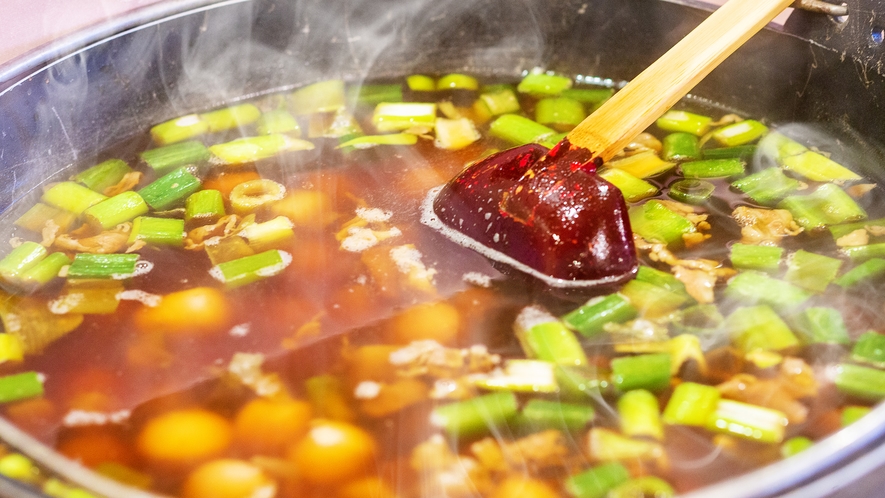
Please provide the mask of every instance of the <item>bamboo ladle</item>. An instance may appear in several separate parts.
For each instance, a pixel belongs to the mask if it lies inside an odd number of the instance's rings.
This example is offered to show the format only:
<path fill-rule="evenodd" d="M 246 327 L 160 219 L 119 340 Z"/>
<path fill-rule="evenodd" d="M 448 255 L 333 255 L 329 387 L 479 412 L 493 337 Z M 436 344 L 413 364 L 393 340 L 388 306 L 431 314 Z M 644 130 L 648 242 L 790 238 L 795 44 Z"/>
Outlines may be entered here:
<path fill-rule="evenodd" d="M 431 191 L 423 206 L 422 221 L 457 243 L 538 279 L 551 287 L 585 289 L 616 285 L 633 277 L 639 268 L 626 203 L 616 188 L 595 174 L 596 166 L 611 158 L 687 93 L 722 61 L 794 1 L 790 0 L 729 0 L 684 38 L 571 131 L 562 142 L 549 151 L 540 145 L 529 144 L 490 156 L 467 168 L 443 187 Z"/>

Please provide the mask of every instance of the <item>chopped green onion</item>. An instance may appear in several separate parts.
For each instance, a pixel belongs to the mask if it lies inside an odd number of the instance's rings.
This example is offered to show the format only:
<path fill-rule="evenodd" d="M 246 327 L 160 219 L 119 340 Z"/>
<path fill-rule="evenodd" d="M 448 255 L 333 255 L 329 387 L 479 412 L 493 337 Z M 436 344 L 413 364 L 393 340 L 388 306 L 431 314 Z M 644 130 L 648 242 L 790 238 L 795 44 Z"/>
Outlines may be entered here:
<path fill-rule="evenodd" d="M 235 235 L 221 238 L 214 237 L 205 241 L 204 248 L 212 264 L 216 265 L 248 256 L 256 254 L 249 246 L 247 242 L 244 238 Z"/>
<path fill-rule="evenodd" d="M 504 114 L 519 112 L 521 108 L 515 93 L 511 88 L 504 88 L 491 92 L 484 92 L 479 96 L 479 100 L 485 104 L 489 112 L 492 116 L 496 116 Z"/>
<path fill-rule="evenodd" d="M 757 145 L 739 145 L 739 146 L 719 148 L 705 149 L 701 150 L 703 159 L 740 159 L 744 161 L 751 161 L 757 150 Z"/>
<path fill-rule="evenodd" d="M 589 369 L 580 367 L 572 367 L 557 365 L 554 372 L 557 383 L 560 389 L 559 394 L 560 398 L 575 401 L 579 401 L 598 400 L 602 392 L 608 390 L 610 386 L 608 379 L 605 375 L 597 375 L 599 372 L 593 372 Z"/>
<path fill-rule="evenodd" d="M 543 142 L 550 137 L 555 134 L 555 130 L 538 123 L 527 118 L 516 114 L 504 114 L 496 119 L 490 124 L 489 133 L 493 136 L 501 139 L 514 145 L 521 145 L 529 143 L 538 143 Z"/>
<path fill-rule="evenodd" d="M 264 222 L 251 224 L 246 226 L 238 232 L 238 235 L 246 239 L 249 245 L 255 252 L 259 252 L 278 247 L 292 240 L 294 236 L 294 226 L 291 220 L 284 216 L 278 216 L 270 220 Z"/>
<path fill-rule="evenodd" d="M 103 254 L 77 253 L 67 272 L 68 278 L 99 279 L 124 279 L 133 276 L 137 270 L 138 254 Z"/>
<path fill-rule="evenodd" d="M 96 192 L 75 182 L 60 182 L 52 186 L 45 191 L 40 199 L 45 203 L 56 208 L 72 212 L 79 215 L 89 207 L 107 199 L 107 196 Z"/>
<path fill-rule="evenodd" d="M 181 168 L 167 174 L 159 178 L 137 192 L 150 207 L 156 210 L 164 210 L 173 207 L 182 202 L 190 195 L 198 190 L 202 182 L 185 168 Z"/>
<path fill-rule="evenodd" d="M 808 291 L 792 284 L 755 271 L 744 271 L 730 279 L 725 290 L 725 297 L 749 304 L 762 303 L 780 307 L 790 307 L 798 305 L 810 298 L 812 294 Z"/>
<path fill-rule="evenodd" d="M 379 132 L 384 133 L 406 130 L 415 126 L 432 128 L 435 122 L 437 110 L 436 104 L 429 103 L 405 102 L 403 103 L 379 103 L 376 107 L 372 117 L 372 123 Z"/>
<path fill-rule="evenodd" d="M 605 498 L 610 491 L 630 480 L 630 472 L 619 462 L 610 462 L 595 466 L 579 474 L 574 475 L 565 480 L 563 486 L 567 493 L 574 498 Z"/>
<path fill-rule="evenodd" d="M 829 344 L 838 344 L 849 345 L 851 341 L 841 313 L 835 309 L 827 307 L 810 307 L 791 317 L 793 328 L 806 344 L 822 343 Z"/>
<path fill-rule="evenodd" d="M 880 370 L 864 366 L 844 363 L 836 367 L 833 381 L 839 391 L 847 395 L 873 402 L 877 402 L 885 398 L 885 371 Z"/>
<path fill-rule="evenodd" d="M 766 272 L 773 272 L 779 269 L 784 250 L 782 247 L 774 246 L 766 246 L 736 243 L 730 247 L 730 259 L 734 268 L 742 270 L 756 270 Z"/>
<path fill-rule="evenodd" d="M 62 252 L 56 252 L 49 255 L 20 275 L 20 284 L 23 288 L 31 290 L 39 288 L 49 283 L 53 280 L 58 277 L 62 268 L 71 264 L 71 259 Z"/>
<path fill-rule="evenodd" d="M 650 183 L 638 178 L 623 170 L 615 168 L 604 168 L 598 172 L 599 176 L 609 182 L 619 189 L 627 202 L 637 202 L 648 197 L 655 196 L 658 192 L 658 188 Z"/>
<path fill-rule="evenodd" d="M 700 205 L 706 203 L 715 190 L 715 186 L 711 183 L 703 180 L 693 179 L 683 179 L 677 181 L 670 185 L 667 195 L 677 201 L 694 205 Z"/>
<path fill-rule="evenodd" d="M 784 278 L 788 282 L 813 292 L 823 292 L 835 278 L 842 264 L 842 260 L 805 251 L 801 249 L 788 258 L 788 268 Z"/>
<path fill-rule="evenodd" d="M 203 134 L 209 131 L 209 125 L 201 119 L 200 115 L 190 114 L 161 123 L 152 127 L 150 131 L 152 137 L 155 143 L 159 145 L 167 145 L 189 139 Z"/>
<path fill-rule="evenodd" d="M 239 128 L 257 121 L 261 115 L 261 111 L 253 104 L 240 104 L 229 107 L 201 114 L 202 121 L 207 124 L 210 132 L 216 132 Z"/>
<path fill-rule="evenodd" d="M 540 393 L 556 393 L 558 389 L 554 373 L 554 364 L 546 361 L 525 359 L 510 359 L 505 362 L 503 370 L 495 370 L 484 376 L 477 375 L 472 377 L 473 383 L 478 387 L 489 390 L 503 390 L 515 392 Z"/>
<path fill-rule="evenodd" d="M 436 90 L 443 90 L 458 89 L 461 90 L 479 90 L 479 84 L 477 79 L 472 76 L 458 73 L 454 73 L 441 76 L 436 83 Z"/>
<path fill-rule="evenodd" d="M 209 159 L 211 155 L 208 148 L 202 143 L 198 141 L 186 141 L 145 151 L 140 154 L 141 159 L 150 166 L 152 170 L 158 174 L 163 174 L 176 167 L 187 165 L 200 163 Z"/>
<path fill-rule="evenodd" d="M 724 126 L 716 130 L 712 134 L 712 138 L 721 145 L 725 147 L 731 147 L 745 144 L 756 140 L 764 135 L 768 132 L 768 127 L 756 120 L 748 119 Z"/>
<path fill-rule="evenodd" d="M 119 159 L 110 159 L 84 170 L 72 178 L 73 180 L 82 184 L 92 190 L 101 193 L 107 188 L 118 184 L 122 180 L 125 175 L 133 171 L 126 162 Z"/>
<path fill-rule="evenodd" d="M 873 366 L 877 368 L 885 368 L 885 336 L 875 331 L 867 331 L 858 338 L 851 352 L 851 356 L 854 361 L 865 363 Z"/>
<path fill-rule="evenodd" d="M 612 381 L 619 391 L 624 392 L 636 389 L 644 389 L 654 392 L 661 391 L 669 386 L 671 375 L 671 355 L 666 353 L 658 353 L 621 357 L 611 360 Z"/>
<path fill-rule="evenodd" d="M 641 497 L 670 498 L 675 495 L 675 491 L 671 485 L 659 477 L 647 475 L 631 479 L 626 482 L 619 485 L 612 489 L 607 493 L 606 498 L 632 498 Z"/>
<path fill-rule="evenodd" d="M 515 395 L 510 392 L 497 392 L 436 407 L 430 415 L 430 424 L 441 429 L 451 436 L 457 438 L 471 438 L 501 429 L 511 419 L 517 415 L 517 401 Z"/>
<path fill-rule="evenodd" d="M 657 398 L 649 391 L 642 389 L 635 389 L 623 394 L 617 401 L 617 408 L 619 416 L 621 433 L 631 437 L 650 437 L 657 440 L 663 440 L 664 432 Z"/>
<path fill-rule="evenodd" d="M 675 163 L 662 160 L 654 150 L 646 150 L 626 157 L 608 162 L 606 165 L 611 168 L 615 168 L 623 170 L 638 178 L 647 178 L 659 175 L 675 167 Z"/>
<path fill-rule="evenodd" d="M 711 178 L 730 177 L 743 174 L 745 165 L 743 161 L 739 159 L 706 159 L 704 160 L 685 162 L 680 165 L 685 178 Z"/>
<path fill-rule="evenodd" d="M 517 318 L 515 325 L 515 332 L 525 354 L 529 358 L 537 359 L 554 363 L 558 365 L 577 366 L 586 366 L 588 362 L 587 356 L 575 335 L 561 322 L 541 308 L 530 307 L 523 310 Z"/>
<path fill-rule="evenodd" d="M 586 337 L 594 336 L 602 332 L 604 324 L 610 322 L 621 323 L 636 317 L 638 312 L 623 295 L 616 293 L 593 299 L 585 304 L 562 317 L 563 322 Z"/>
<path fill-rule="evenodd" d="M 35 372 L 25 372 L 20 374 L 8 375 L 0 378 L 0 403 L 5 403 L 40 396 L 44 393 L 42 382 L 39 375 Z"/>
<path fill-rule="evenodd" d="M 352 147 L 358 149 L 367 149 L 379 145 L 413 145 L 417 143 L 418 139 L 417 135 L 410 133 L 401 133 L 397 134 L 375 135 L 369 135 L 359 136 L 346 141 L 337 146 L 338 149 Z"/>
<path fill-rule="evenodd" d="M 26 271 L 36 265 L 47 256 L 48 252 L 46 248 L 40 244 L 32 241 L 26 241 L 14 249 L 0 261 L 0 277 L 9 282 L 17 280 Z"/>
<path fill-rule="evenodd" d="M 785 414 L 777 410 L 726 399 L 720 399 L 714 412 L 710 417 L 706 425 L 709 430 L 765 443 L 778 443 L 782 441 L 788 420 Z"/>
<path fill-rule="evenodd" d="M 873 220 L 865 220 L 849 223 L 838 224 L 827 227 L 835 241 L 858 230 L 864 229 L 867 227 L 885 227 L 885 217 Z"/>
<path fill-rule="evenodd" d="M 149 208 L 147 203 L 140 194 L 133 191 L 127 191 L 109 198 L 90 207 L 83 212 L 86 221 L 93 227 L 98 230 L 109 230 L 120 224 L 131 220 L 148 212 Z"/>
<path fill-rule="evenodd" d="M 787 325 L 775 312 L 772 308 L 766 305 L 759 305 L 751 307 L 740 307 L 734 310 L 726 319 L 725 326 L 735 346 L 745 354 L 758 350 L 779 351 L 799 345 L 799 341 Z"/>
<path fill-rule="evenodd" d="M 278 250 L 269 250 L 264 252 L 225 262 L 217 265 L 210 269 L 210 274 L 219 281 L 232 288 L 241 286 L 279 274 L 291 263 L 291 254 Z"/>
<path fill-rule="evenodd" d="M 561 92 L 559 96 L 570 98 L 591 106 L 596 107 L 612 97 L 614 93 L 614 89 L 610 88 L 569 88 Z"/>
<path fill-rule="evenodd" d="M 620 292 L 643 317 L 654 318 L 665 316 L 689 301 L 688 295 L 680 292 L 674 292 L 666 288 L 638 280 L 633 280 L 624 285 Z"/>
<path fill-rule="evenodd" d="M 698 137 L 692 134 L 683 132 L 677 132 L 666 135 L 662 142 L 662 159 L 666 161 L 687 161 L 700 159 L 701 156 Z"/>
<path fill-rule="evenodd" d="M 845 427 L 855 422 L 870 412 L 872 408 L 865 406 L 855 406 L 847 406 L 842 410 L 841 417 L 841 426 Z"/>
<path fill-rule="evenodd" d="M 185 222 L 189 225 L 202 225 L 211 224 L 216 222 L 225 215 L 224 199 L 220 191 L 211 189 L 207 189 L 198 191 L 192 194 L 186 199 L 185 206 Z"/>
<path fill-rule="evenodd" d="M 841 251 L 846 255 L 854 262 L 865 261 L 874 258 L 885 258 L 885 243 L 878 243 L 861 246 L 849 247 L 842 248 Z"/>
<path fill-rule="evenodd" d="M 348 100 L 355 100 L 358 105 L 376 105 L 382 102 L 403 102 L 403 90 L 401 84 L 375 84 L 373 85 L 363 85 L 356 87 L 350 87 L 348 90 Z"/>
<path fill-rule="evenodd" d="M 37 202 L 17 219 L 13 223 L 15 225 L 31 231 L 39 233 L 46 227 L 48 222 L 52 221 L 57 226 L 64 232 L 77 220 L 78 214 L 51 206 L 40 202 Z"/>
<path fill-rule="evenodd" d="M 802 182 L 786 176 L 780 168 L 767 168 L 735 181 L 730 184 L 743 192 L 754 201 L 763 205 L 771 205 L 799 188 Z"/>
<path fill-rule="evenodd" d="M 226 143 L 218 144 L 209 147 L 210 151 L 220 163 L 233 165 L 249 163 L 275 156 L 284 152 L 310 150 L 315 148 L 314 144 L 308 141 L 290 137 L 283 134 L 272 134 L 252 137 L 243 137 Z"/>
<path fill-rule="evenodd" d="M 594 419 L 595 411 L 591 406 L 579 404 L 558 402 L 534 398 L 526 403 L 521 412 L 522 422 L 529 426 L 534 432 L 547 429 L 563 429 L 568 432 L 577 432 L 583 429 Z"/>
<path fill-rule="evenodd" d="M 720 392 L 715 387 L 691 382 L 681 382 L 674 390 L 664 410 L 662 417 L 663 421 L 668 424 L 698 426 L 704 426 L 715 411 L 721 396 Z"/>
<path fill-rule="evenodd" d="M 687 298 L 689 297 L 684 283 L 678 279 L 670 272 L 659 270 L 650 266 L 644 265 L 640 265 L 636 275 L 635 280 L 648 283 L 667 290 L 671 292 L 679 294 Z"/>
<path fill-rule="evenodd" d="M 526 75 L 517 86 L 517 92 L 538 96 L 556 96 L 560 94 L 565 90 L 571 88 L 573 83 L 570 78 L 563 76 L 538 72 L 533 72 Z"/>
<path fill-rule="evenodd" d="M 345 96 L 344 83 L 342 80 L 327 80 L 305 86 L 292 93 L 290 97 L 290 107 L 296 115 L 305 115 L 319 113 L 335 112 L 344 108 L 346 100 Z"/>
<path fill-rule="evenodd" d="M 537 122 L 559 130 L 568 130 L 572 128 L 582 121 L 586 115 L 583 106 L 579 101 L 563 97 L 550 97 L 541 99 L 537 103 L 535 109 L 535 117 Z"/>
<path fill-rule="evenodd" d="M 810 150 L 801 144 L 779 133 L 771 133 L 762 140 L 760 147 L 770 155 L 779 160 L 783 167 L 813 181 L 828 182 L 842 180 L 856 180 L 861 178 L 859 175 L 821 154 Z"/>
<path fill-rule="evenodd" d="M 140 216 L 134 220 L 128 243 L 130 245 L 140 240 L 148 244 L 157 245 L 166 245 L 178 247 L 183 245 L 185 234 L 185 221 L 181 219 L 171 218 L 163 218 Z"/>
<path fill-rule="evenodd" d="M 283 109 L 275 109 L 263 113 L 256 123 L 256 131 L 262 135 L 285 134 L 294 138 L 301 138 L 301 128 L 296 118 L 290 113 Z"/>
<path fill-rule="evenodd" d="M 110 314 L 116 312 L 120 301 L 120 294 L 124 289 L 122 282 L 115 280 L 93 279 L 81 279 L 77 280 L 69 280 L 59 295 L 48 303 L 49 309 L 55 314 Z"/>
<path fill-rule="evenodd" d="M 406 78 L 406 84 L 409 89 L 414 92 L 433 92 L 436 88 L 436 82 L 432 77 L 424 75 L 411 75 Z"/>
<path fill-rule="evenodd" d="M 712 121 L 712 118 L 684 111 L 669 110 L 656 121 L 657 126 L 664 131 L 689 133 L 698 136 L 704 135 L 708 130 Z"/>
<path fill-rule="evenodd" d="M 876 279 L 885 275 L 885 259 L 879 258 L 874 258 L 868 260 L 853 268 L 834 281 L 834 283 L 844 288 L 849 288 L 859 283 Z"/>
<path fill-rule="evenodd" d="M 788 458 L 797 454 L 811 447 L 814 443 L 810 438 L 803 436 L 795 436 L 783 442 L 781 446 L 781 456 L 784 458 Z"/>
<path fill-rule="evenodd" d="M 683 242 L 683 235 L 696 232 L 696 227 L 691 221 L 666 207 L 661 201 L 651 200 L 642 205 L 630 207 L 628 213 L 631 226 L 634 232 L 650 242 L 658 242 L 677 247 L 681 246 Z"/>
<path fill-rule="evenodd" d="M 453 119 L 437 118 L 435 122 L 435 146 L 442 149 L 451 150 L 459 150 L 473 143 L 482 137 L 470 119 L 466 118 Z"/>
<path fill-rule="evenodd" d="M 596 427 L 591 429 L 587 438 L 591 459 L 606 461 L 615 460 L 619 461 L 638 460 L 660 460 L 665 457 L 663 447 L 660 442 L 630 438 L 608 429 Z"/>

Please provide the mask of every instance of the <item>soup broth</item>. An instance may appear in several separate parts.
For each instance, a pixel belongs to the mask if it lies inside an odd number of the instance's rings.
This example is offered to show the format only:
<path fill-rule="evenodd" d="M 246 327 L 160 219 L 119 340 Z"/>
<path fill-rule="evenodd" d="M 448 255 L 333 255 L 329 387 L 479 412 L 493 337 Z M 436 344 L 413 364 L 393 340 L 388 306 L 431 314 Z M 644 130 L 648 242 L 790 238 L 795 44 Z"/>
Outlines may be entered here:
<path fill-rule="evenodd" d="M 625 283 L 580 292 L 552 289 L 511 268 L 498 266 L 420 222 L 430 191 L 489 154 L 531 141 L 550 147 L 613 91 L 534 71 L 519 82 L 500 84 L 458 74 L 354 87 L 335 80 L 161 123 L 70 177 L 45 185 L 41 197 L 6 214 L 13 244 L 0 264 L 3 289 L 0 392 L 5 417 L 69 458 L 123 483 L 175 496 L 378 496 L 668 496 L 727 479 L 800 452 L 863 414 L 883 396 L 882 319 L 883 229 L 880 189 L 802 140 L 761 121 L 686 102 L 596 172 L 624 193 L 633 229 L 640 270 Z"/>

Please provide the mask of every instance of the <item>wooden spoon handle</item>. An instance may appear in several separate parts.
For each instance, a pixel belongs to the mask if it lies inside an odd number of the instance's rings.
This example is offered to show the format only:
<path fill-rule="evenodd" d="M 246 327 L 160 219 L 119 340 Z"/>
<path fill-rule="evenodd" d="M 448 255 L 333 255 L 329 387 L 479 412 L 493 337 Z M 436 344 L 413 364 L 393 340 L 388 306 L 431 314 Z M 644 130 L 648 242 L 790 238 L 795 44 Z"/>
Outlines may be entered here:
<path fill-rule="evenodd" d="M 722 61 L 793 2 L 793 0 L 730 0 L 714 12 L 695 29 L 640 74 L 569 133 L 568 138 L 572 144 L 588 149 L 604 160 L 610 159 L 686 94 Z"/>

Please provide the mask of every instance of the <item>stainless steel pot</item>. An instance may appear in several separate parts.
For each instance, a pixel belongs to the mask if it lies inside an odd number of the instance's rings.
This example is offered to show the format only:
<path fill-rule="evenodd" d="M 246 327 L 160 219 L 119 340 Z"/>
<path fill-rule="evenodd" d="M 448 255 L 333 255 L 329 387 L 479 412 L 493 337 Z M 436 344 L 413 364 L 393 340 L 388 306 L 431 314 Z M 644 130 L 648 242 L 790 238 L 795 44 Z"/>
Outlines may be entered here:
<path fill-rule="evenodd" d="M 599 76 L 611 84 L 631 78 L 705 17 L 701 3 L 691 1 L 615 0 L 484 0 L 342 1 L 230 0 L 219 2 L 192 0 L 154 6 L 59 41 L 51 47 L 0 68 L 0 209 L 18 209 L 12 204 L 29 196 L 42 182 L 64 175 L 73 164 L 95 161 L 99 152 L 123 141 L 159 121 L 226 102 L 294 87 L 330 76 L 356 80 L 398 76 L 409 73 L 462 71 L 511 78 L 538 65 L 592 81 Z M 878 19 L 869 2 L 850 0 L 847 19 L 800 12 L 791 17 L 782 30 L 768 29 L 755 37 L 697 87 L 694 95 L 776 122 L 808 122 L 838 137 L 848 137 L 862 148 L 836 150 L 874 178 L 883 178 L 885 122 L 885 68 L 882 63 L 885 19 Z M 885 480 L 885 406 L 879 406 L 869 416 L 793 458 L 696 493 L 691 496 L 873 496 Z M 63 476 L 105 495 L 143 495 L 99 477 L 60 457 L 7 422 L 0 420 L 0 437 Z M 15 482 L 0 479 L 0 493 L 10 496 L 38 496 Z"/>

